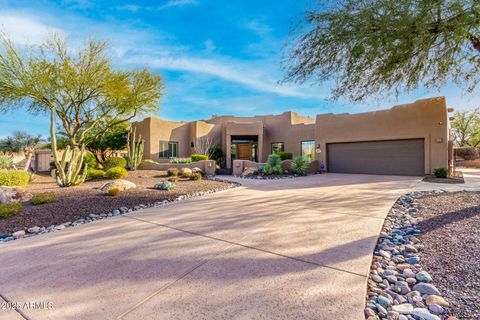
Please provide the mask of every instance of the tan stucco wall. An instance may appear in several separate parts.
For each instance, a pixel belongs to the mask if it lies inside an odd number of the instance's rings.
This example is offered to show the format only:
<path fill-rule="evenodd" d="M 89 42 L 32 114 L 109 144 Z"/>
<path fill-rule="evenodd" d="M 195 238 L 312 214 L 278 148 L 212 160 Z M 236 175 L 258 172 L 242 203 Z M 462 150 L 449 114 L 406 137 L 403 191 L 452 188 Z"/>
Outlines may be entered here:
<path fill-rule="evenodd" d="M 188 122 L 174 122 L 152 117 L 136 123 L 137 131 L 146 139 L 145 152 L 144 158 L 162 162 L 169 161 L 165 159 L 159 159 L 159 141 L 179 141 L 179 157 L 188 157 L 195 151 L 190 145 L 198 138 L 205 136 L 211 137 L 215 144 L 221 145 L 224 151 L 228 155 L 230 148 L 229 135 L 258 135 L 259 147 L 259 162 L 265 162 L 271 152 L 271 143 L 284 142 L 286 152 L 292 152 L 294 156 L 301 155 L 301 141 L 314 140 L 322 152 L 316 154 L 317 160 L 327 165 L 326 147 L 327 143 L 421 138 L 425 138 L 425 173 L 431 173 L 434 168 L 448 167 L 448 139 L 449 125 L 446 105 L 444 97 L 428 99 L 419 100 L 411 104 L 396 106 L 390 109 L 356 114 L 327 114 L 317 115 L 316 119 L 302 116 L 294 112 L 285 112 L 279 115 L 266 115 L 251 117 L 214 116 L 210 119 Z M 441 142 L 436 141 L 441 138 Z"/>
<path fill-rule="evenodd" d="M 168 159 L 160 159 L 159 154 L 160 141 L 177 141 L 179 144 L 179 157 L 186 157 L 190 156 L 189 127 L 189 122 L 178 122 L 168 121 L 154 117 L 150 117 L 141 122 L 137 122 L 133 124 L 146 140 L 144 154 L 144 159 L 149 159 L 162 162 L 163 161 L 168 161 Z"/>
<path fill-rule="evenodd" d="M 448 167 L 448 118 L 445 99 L 444 97 L 428 99 L 418 100 L 413 103 L 396 106 L 390 109 L 356 114 L 329 114 L 317 115 L 315 127 L 315 138 L 317 145 L 320 145 L 321 152 L 315 156 L 328 167 L 327 143 L 343 142 L 366 141 L 401 139 L 425 138 L 425 173 L 432 173 L 433 169 L 441 167 Z M 436 141 L 441 138 L 441 142 Z"/>

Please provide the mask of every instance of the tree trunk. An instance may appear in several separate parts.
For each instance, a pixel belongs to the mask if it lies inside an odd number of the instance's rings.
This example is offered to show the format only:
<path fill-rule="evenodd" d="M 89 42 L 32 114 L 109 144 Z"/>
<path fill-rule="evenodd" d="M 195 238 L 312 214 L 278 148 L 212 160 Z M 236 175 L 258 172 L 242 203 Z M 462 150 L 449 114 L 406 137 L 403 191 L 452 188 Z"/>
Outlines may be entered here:
<path fill-rule="evenodd" d="M 24 167 L 24 171 L 29 171 L 30 166 L 33 154 L 33 152 L 30 152 L 26 154 L 26 162 Z"/>

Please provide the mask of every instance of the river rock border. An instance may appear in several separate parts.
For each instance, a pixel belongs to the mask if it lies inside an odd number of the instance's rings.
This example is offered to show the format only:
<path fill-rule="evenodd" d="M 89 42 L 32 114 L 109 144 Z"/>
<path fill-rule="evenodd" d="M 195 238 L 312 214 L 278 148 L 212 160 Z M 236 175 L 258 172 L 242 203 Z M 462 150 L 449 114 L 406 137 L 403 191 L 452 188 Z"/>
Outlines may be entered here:
<path fill-rule="evenodd" d="M 42 234 L 49 233 L 77 226 L 77 225 L 86 224 L 98 220 L 100 220 L 129 213 L 143 209 L 162 206 L 167 204 L 181 201 L 192 198 L 199 197 L 223 191 L 237 187 L 241 185 L 240 183 L 214 177 L 215 176 L 207 176 L 206 179 L 225 183 L 229 184 L 222 188 L 217 188 L 205 191 L 186 194 L 170 200 L 164 200 L 146 204 L 140 204 L 133 207 L 134 208 L 121 207 L 110 212 L 98 214 L 90 214 L 84 218 L 78 219 L 72 222 L 67 222 L 57 225 L 52 225 L 48 227 L 41 227 L 35 226 L 24 230 L 20 230 L 10 234 L 0 234 L 0 244 L 14 240 L 30 237 Z"/>
<path fill-rule="evenodd" d="M 419 231 L 416 227 L 417 220 L 416 215 L 423 207 L 415 201 L 423 196 L 447 192 L 442 190 L 421 192 L 413 192 L 400 197 L 395 203 L 388 214 L 383 226 L 373 257 L 370 273 L 367 285 L 366 306 L 364 311 L 365 319 L 372 320 L 386 319 L 391 320 L 454 320 L 458 318 L 447 316 L 444 308 L 448 306 L 448 302 L 442 297 L 440 292 L 432 283 L 434 279 L 422 267 L 419 254 L 423 247 L 418 238 Z"/>

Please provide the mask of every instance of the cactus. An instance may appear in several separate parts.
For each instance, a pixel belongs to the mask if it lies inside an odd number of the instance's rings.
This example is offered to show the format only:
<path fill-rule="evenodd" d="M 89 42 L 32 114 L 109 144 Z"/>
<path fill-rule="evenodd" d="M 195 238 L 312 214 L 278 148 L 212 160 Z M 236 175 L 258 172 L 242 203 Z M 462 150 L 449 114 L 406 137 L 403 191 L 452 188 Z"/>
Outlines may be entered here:
<path fill-rule="evenodd" d="M 128 134 L 127 140 L 128 160 L 128 166 L 130 170 L 135 171 L 141 163 L 143 157 L 144 147 L 144 141 L 140 134 L 138 142 L 136 139 L 136 128 L 132 128 Z"/>
<path fill-rule="evenodd" d="M 79 185 L 85 181 L 87 174 L 87 163 L 84 163 L 85 148 L 82 144 L 81 148 L 76 147 L 72 150 L 68 145 L 62 156 L 61 160 L 59 160 L 57 149 L 55 130 L 55 112 L 52 108 L 51 115 L 51 126 L 50 130 L 52 151 L 56 169 L 56 179 L 59 186 L 64 187 Z M 66 156 L 70 154 L 68 161 Z"/>
<path fill-rule="evenodd" d="M 54 156 L 55 160 L 55 164 L 57 169 L 56 179 L 59 186 L 64 187 L 79 185 L 85 181 L 87 174 L 87 163 L 84 162 L 85 149 L 83 145 L 81 149 L 75 147 L 72 151 L 70 147 L 71 146 L 67 146 L 62 156 L 62 158 L 59 162 L 57 156 Z M 67 160 L 67 155 L 70 154 L 68 161 Z"/>

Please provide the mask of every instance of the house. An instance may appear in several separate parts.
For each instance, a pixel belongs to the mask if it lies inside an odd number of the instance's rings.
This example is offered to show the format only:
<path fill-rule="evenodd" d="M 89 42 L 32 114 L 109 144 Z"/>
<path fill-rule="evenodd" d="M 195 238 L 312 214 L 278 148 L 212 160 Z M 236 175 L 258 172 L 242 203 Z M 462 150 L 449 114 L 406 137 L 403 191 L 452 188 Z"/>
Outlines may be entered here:
<path fill-rule="evenodd" d="M 264 163 L 270 154 L 282 151 L 291 152 L 295 156 L 303 156 L 318 160 L 329 172 L 404 175 L 422 175 L 432 173 L 435 168 L 449 167 L 451 148 L 449 144 L 449 116 L 444 96 L 419 100 L 413 103 L 395 106 L 390 109 L 356 114 L 319 114 L 314 118 L 303 116 L 291 111 L 276 115 L 266 115 L 250 117 L 214 116 L 210 119 L 187 122 L 177 122 L 164 120 L 156 117 L 150 117 L 133 124 L 145 140 L 144 158 L 160 162 L 168 162 L 171 157 L 187 157 L 196 152 L 196 145 L 206 139 L 221 147 L 226 156 L 226 167 L 231 169 L 233 160 L 249 160 Z"/>

